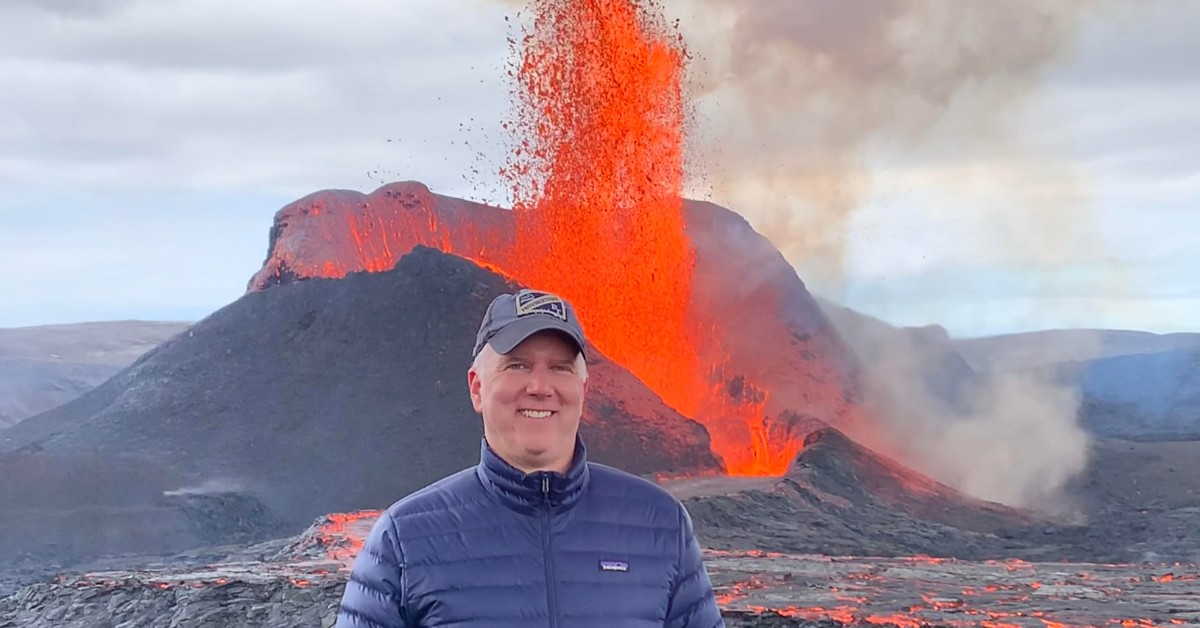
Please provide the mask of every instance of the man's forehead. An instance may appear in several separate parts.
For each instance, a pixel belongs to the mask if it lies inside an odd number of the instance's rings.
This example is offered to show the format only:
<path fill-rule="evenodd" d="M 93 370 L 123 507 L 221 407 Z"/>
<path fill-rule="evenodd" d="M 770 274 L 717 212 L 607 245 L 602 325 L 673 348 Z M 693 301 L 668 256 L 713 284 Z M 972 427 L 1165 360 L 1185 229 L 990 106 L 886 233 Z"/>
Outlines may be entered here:
<path fill-rule="evenodd" d="M 531 357 L 536 354 L 547 353 L 554 358 L 561 358 L 565 360 L 574 360 L 579 353 L 578 349 L 573 340 L 561 332 L 550 330 L 546 330 L 535 333 L 518 344 L 510 351 L 501 357 Z"/>

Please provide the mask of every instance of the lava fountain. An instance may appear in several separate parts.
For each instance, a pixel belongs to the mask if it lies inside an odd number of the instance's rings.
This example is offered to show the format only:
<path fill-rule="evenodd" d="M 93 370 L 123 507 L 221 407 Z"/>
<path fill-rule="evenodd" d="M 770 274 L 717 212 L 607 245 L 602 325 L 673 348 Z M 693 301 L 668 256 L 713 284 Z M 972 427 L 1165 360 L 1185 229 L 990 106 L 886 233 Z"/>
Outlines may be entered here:
<path fill-rule="evenodd" d="M 684 231 L 682 208 L 683 160 L 682 49 L 657 31 L 649 13 L 630 0 L 539 1 L 533 25 L 524 38 L 514 76 L 517 85 L 515 118 L 507 127 L 516 137 L 517 150 L 502 173 L 512 184 L 517 238 L 507 270 L 522 283 L 558 292 L 574 303 L 591 339 L 603 352 L 633 372 L 677 410 L 692 416 L 703 391 L 689 316 L 692 252 Z"/>
<path fill-rule="evenodd" d="M 515 118 L 505 126 L 514 135 L 516 150 L 502 173 L 511 184 L 516 220 L 515 246 L 505 267 L 519 282 L 560 293 L 575 304 L 591 338 L 600 350 L 630 370 L 674 408 L 708 426 L 715 451 L 725 459 L 729 473 L 741 475 L 782 474 L 799 448 L 798 443 L 768 439 L 762 420 L 762 397 L 734 401 L 724 396 L 711 351 L 705 351 L 700 317 L 692 309 L 693 250 L 685 232 L 682 204 L 685 116 L 683 82 L 686 55 L 681 37 L 672 34 L 654 3 L 629 0 L 540 0 L 533 4 L 534 18 L 524 37 L 514 42 Z"/>

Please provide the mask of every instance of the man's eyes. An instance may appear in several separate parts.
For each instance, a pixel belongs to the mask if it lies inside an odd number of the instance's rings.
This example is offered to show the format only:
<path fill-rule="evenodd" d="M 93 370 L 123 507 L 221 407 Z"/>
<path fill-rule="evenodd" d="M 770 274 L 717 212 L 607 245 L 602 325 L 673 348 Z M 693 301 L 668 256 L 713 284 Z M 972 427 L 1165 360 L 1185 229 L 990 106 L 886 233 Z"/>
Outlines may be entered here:
<path fill-rule="evenodd" d="M 565 364 L 561 365 L 552 365 L 550 368 L 557 371 L 570 373 L 574 373 L 574 366 L 569 364 Z M 527 369 L 530 367 L 526 364 L 520 363 L 510 363 L 505 366 L 505 370 L 523 369 Z"/>

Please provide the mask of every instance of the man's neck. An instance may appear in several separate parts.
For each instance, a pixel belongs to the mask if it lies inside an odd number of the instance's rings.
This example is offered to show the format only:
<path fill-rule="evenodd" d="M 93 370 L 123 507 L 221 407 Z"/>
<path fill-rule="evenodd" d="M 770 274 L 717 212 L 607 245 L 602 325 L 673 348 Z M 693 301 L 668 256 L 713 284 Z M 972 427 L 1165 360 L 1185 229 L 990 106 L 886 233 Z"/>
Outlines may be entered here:
<path fill-rule="evenodd" d="M 554 472 L 565 475 L 570 467 L 572 460 L 571 456 L 565 459 L 554 462 L 536 461 L 527 461 L 514 463 L 512 460 L 505 460 L 510 464 L 527 475 L 541 471 Z"/>
<path fill-rule="evenodd" d="M 554 460 L 541 460 L 521 459 L 516 456 L 506 455 L 495 447 L 489 441 L 488 446 L 497 456 L 513 467 L 527 475 L 541 471 L 554 472 L 565 475 L 573 462 L 574 447 L 567 456 Z"/>

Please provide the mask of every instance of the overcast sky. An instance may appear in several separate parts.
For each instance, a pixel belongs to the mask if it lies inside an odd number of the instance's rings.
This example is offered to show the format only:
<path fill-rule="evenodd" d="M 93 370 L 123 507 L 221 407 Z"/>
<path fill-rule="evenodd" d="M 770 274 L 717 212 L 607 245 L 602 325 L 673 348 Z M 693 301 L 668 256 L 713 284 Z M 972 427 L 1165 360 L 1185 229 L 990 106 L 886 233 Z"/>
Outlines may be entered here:
<path fill-rule="evenodd" d="M 0 4 L 0 272 L 0 327 L 117 319 L 196 320 L 237 299 L 264 259 L 273 213 L 292 200 L 327 187 L 368 191 L 389 180 L 420 180 L 439 193 L 500 202 L 495 170 L 505 157 L 499 125 L 507 107 L 505 6 L 478 0 L 7 0 Z M 813 287 L 855 308 L 905 326 L 940 323 L 959 336 L 1059 327 L 1099 327 L 1200 332 L 1200 47 L 1200 0 L 1162 0 L 1143 12 L 1088 17 L 1071 49 L 1047 69 L 1036 98 L 1019 112 L 1022 135 L 1046 166 L 1045 180 L 990 178 L 961 186 L 957 151 L 931 145 L 911 154 L 887 150 L 871 157 L 872 188 L 851 223 L 844 283 Z M 1062 167 L 1077 173 L 1078 203 L 1074 216 L 1096 241 L 1087 255 L 1019 254 L 994 244 L 998 232 L 1022 230 L 1010 206 L 1039 193 Z"/>

